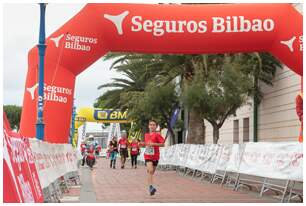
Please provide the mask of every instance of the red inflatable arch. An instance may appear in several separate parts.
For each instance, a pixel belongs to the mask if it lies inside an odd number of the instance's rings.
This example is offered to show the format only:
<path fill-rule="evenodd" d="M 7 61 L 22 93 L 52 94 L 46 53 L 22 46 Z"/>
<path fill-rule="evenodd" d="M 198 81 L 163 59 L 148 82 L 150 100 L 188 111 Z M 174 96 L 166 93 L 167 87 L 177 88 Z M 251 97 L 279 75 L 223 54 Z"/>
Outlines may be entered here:
<path fill-rule="evenodd" d="M 54 143 L 67 143 L 71 118 L 75 81 L 76 76 L 87 68 L 106 53 L 112 51 L 150 53 L 177 53 L 192 54 L 242 52 L 267 51 L 271 53 L 296 73 L 302 76 L 302 15 L 289 4 L 235 4 L 213 5 L 165 5 L 133 4 L 88 4 L 75 16 L 50 36 L 46 41 L 47 45 L 45 63 L 45 99 L 44 106 L 45 140 Z M 20 131 L 23 136 L 35 137 L 35 128 L 37 108 L 37 92 L 38 50 L 36 46 L 30 50 L 28 57 L 28 69 L 21 121 Z"/>

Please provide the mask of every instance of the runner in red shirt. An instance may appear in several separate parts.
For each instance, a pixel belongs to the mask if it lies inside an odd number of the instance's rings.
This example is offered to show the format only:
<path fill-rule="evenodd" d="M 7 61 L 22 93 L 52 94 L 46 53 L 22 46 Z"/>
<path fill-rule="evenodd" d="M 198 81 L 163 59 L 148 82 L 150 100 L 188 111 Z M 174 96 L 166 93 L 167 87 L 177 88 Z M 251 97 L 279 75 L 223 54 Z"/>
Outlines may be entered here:
<path fill-rule="evenodd" d="M 95 149 L 94 145 L 90 145 L 90 146 L 87 151 L 87 155 L 86 160 L 87 165 L 91 168 L 92 171 L 93 168 L 94 163 L 95 165 L 95 160 L 96 162 L 94 151 L 95 153 Z"/>
<path fill-rule="evenodd" d="M 123 135 L 119 141 L 118 144 L 119 144 L 121 160 L 121 169 L 124 169 L 125 164 L 126 160 L 126 159 L 128 156 L 128 144 L 129 144 L 127 139 L 126 134 L 123 134 Z"/>
<path fill-rule="evenodd" d="M 159 147 L 163 147 L 164 145 L 164 139 L 160 134 L 156 132 L 157 125 L 157 121 L 151 120 L 149 122 L 149 130 L 150 132 L 145 134 L 145 140 L 144 144 L 143 142 L 138 145 L 142 146 L 146 147 L 144 155 L 145 162 L 146 168 L 147 166 L 148 182 L 150 195 L 154 195 L 157 190 L 153 186 L 153 176 L 157 167 L 159 158 Z"/>
<path fill-rule="evenodd" d="M 95 149 L 95 153 L 97 157 L 99 157 L 101 150 L 101 146 L 102 145 L 98 144 Z"/>
<path fill-rule="evenodd" d="M 81 150 L 81 151 L 82 157 L 85 152 L 86 148 L 86 145 L 83 141 L 80 146 Z"/>
<path fill-rule="evenodd" d="M 85 155 L 86 149 L 86 145 L 83 141 L 80 146 L 81 150 L 82 160 L 82 164 L 80 165 L 84 166 L 85 162 Z"/>
<path fill-rule="evenodd" d="M 130 145 L 130 149 L 131 159 L 132 168 L 134 167 L 136 170 L 137 166 L 137 156 L 139 155 L 139 151 L 140 149 L 138 145 L 138 141 L 137 139 L 133 139 Z"/>

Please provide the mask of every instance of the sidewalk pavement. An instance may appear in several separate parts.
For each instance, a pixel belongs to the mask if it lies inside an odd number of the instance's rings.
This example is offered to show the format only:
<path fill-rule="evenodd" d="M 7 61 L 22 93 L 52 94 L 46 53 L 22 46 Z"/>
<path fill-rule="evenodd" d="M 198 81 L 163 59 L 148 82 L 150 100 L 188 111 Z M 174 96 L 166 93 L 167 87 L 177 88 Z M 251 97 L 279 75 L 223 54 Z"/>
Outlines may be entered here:
<path fill-rule="evenodd" d="M 87 167 L 81 167 L 80 169 L 81 177 L 81 185 L 82 185 L 80 193 L 80 202 L 89 203 L 95 203 L 96 201 L 96 197 L 95 192 L 93 187 L 92 178 L 92 171 Z"/>
<path fill-rule="evenodd" d="M 198 203 L 212 202 L 227 203 L 249 203 L 280 202 L 276 199 L 268 197 L 259 197 L 258 193 L 246 191 L 233 191 L 228 188 L 223 188 L 216 184 L 212 184 L 205 181 L 200 182 L 189 178 L 180 176 L 174 171 L 163 171 L 157 170 L 154 176 L 154 186 L 156 187 L 157 191 L 154 196 L 150 196 L 148 191 L 146 171 L 144 166 L 140 166 L 136 169 L 131 169 L 130 160 L 128 160 L 125 169 L 120 169 L 120 161 L 117 159 L 116 169 L 109 169 L 109 161 L 104 158 L 100 158 L 95 166 L 93 171 L 86 167 L 80 168 L 82 187 L 80 197 L 80 202 L 102 202 L 123 203 L 137 202 L 141 203 L 146 202 L 156 202 L 161 203 L 166 202 L 179 203 L 183 202 Z"/>

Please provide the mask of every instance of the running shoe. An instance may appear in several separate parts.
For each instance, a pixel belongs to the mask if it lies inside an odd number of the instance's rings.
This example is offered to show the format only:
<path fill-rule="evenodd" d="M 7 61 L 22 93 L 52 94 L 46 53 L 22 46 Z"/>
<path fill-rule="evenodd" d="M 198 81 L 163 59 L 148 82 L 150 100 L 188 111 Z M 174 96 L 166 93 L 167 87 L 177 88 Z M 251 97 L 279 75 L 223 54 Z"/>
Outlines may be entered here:
<path fill-rule="evenodd" d="M 157 190 L 153 187 L 152 187 L 148 190 L 150 190 L 150 195 L 153 196 Z"/>

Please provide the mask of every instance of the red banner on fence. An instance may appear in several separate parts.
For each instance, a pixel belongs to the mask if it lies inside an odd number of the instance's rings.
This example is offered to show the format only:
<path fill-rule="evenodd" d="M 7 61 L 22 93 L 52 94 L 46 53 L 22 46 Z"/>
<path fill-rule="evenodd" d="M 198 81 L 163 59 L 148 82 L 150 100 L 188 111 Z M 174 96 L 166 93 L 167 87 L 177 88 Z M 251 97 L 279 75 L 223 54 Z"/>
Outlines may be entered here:
<path fill-rule="evenodd" d="M 3 144 L 3 200 L 5 203 L 20 202 L 43 202 L 43 194 L 35 165 L 34 157 L 31 150 L 28 138 L 24 138 L 18 134 L 14 132 L 12 132 L 5 114 L 4 112 L 3 119 L 3 134 L 4 132 Z"/>

